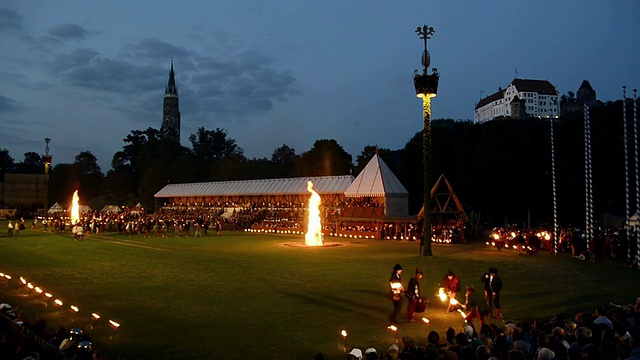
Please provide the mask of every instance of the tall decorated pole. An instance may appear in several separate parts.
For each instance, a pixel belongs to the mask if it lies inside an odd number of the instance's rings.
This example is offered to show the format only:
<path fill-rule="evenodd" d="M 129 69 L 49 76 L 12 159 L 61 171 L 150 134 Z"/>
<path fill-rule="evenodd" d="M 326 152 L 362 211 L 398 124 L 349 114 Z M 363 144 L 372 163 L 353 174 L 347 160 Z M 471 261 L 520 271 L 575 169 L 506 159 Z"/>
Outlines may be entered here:
<path fill-rule="evenodd" d="M 638 173 L 639 173 L 638 166 L 638 135 L 637 126 L 638 122 L 637 115 L 637 89 L 633 89 L 633 108 L 635 139 L 635 158 L 636 180 L 636 211 L 640 212 L 638 209 L 640 206 L 640 183 Z M 636 256 L 640 259 L 640 236 L 638 236 L 638 231 L 639 230 L 635 229 L 634 233 L 636 237 Z M 640 261 L 637 266 L 640 268 Z"/>
<path fill-rule="evenodd" d="M 437 96 L 437 91 L 439 76 L 437 69 L 433 67 L 432 74 L 427 74 L 430 63 L 430 56 L 427 46 L 427 40 L 430 39 L 435 32 L 434 28 L 426 25 L 419 27 L 415 31 L 424 42 L 424 51 L 422 57 L 422 62 L 423 70 L 421 75 L 415 69 L 414 76 L 414 85 L 417 97 L 423 99 L 423 188 L 424 192 L 423 215 L 423 233 L 420 242 L 420 254 L 426 256 L 433 256 L 431 242 L 432 237 L 431 226 L 431 165 L 432 161 L 431 146 L 431 126 L 430 122 L 431 114 L 431 98 Z"/>
<path fill-rule="evenodd" d="M 626 94 L 626 86 L 623 86 L 623 135 L 624 153 L 625 175 L 625 225 L 624 230 L 628 245 L 627 261 L 631 262 L 632 255 L 631 254 L 631 242 L 629 229 L 630 215 L 630 208 L 629 185 L 629 173 L 628 150 L 627 120 L 626 105 L 627 101 Z"/>
<path fill-rule="evenodd" d="M 584 115 L 585 157 L 585 188 L 586 192 L 585 201 L 585 232 L 588 247 L 594 236 L 593 229 L 593 197 L 592 174 L 591 149 L 590 118 L 590 112 L 589 102 L 584 102 Z"/>
<path fill-rule="evenodd" d="M 49 153 L 49 142 L 52 140 L 49 138 L 45 138 L 44 140 L 46 144 L 45 149 L 45 153 L 42 157 L 42 160 L 45 167 L 44 190 L 44 210 L 46 214 L 48 207 L 48 197 L 49 175 L 49 169 L 52 161 L 52 157 Z"/>
<path fill-rule="evenodd" d="M 550 117 L 550 134 L 551 156 L 552 184 L 553 206 L 553 219 L 554 223 L 553 244 L 553 248 L 554 254 L 558 254 L 558 232 L 557 209 L 556 183 L 555 166 L 555 157 L 554 134 L 554 130 L 553 117 Z"/>

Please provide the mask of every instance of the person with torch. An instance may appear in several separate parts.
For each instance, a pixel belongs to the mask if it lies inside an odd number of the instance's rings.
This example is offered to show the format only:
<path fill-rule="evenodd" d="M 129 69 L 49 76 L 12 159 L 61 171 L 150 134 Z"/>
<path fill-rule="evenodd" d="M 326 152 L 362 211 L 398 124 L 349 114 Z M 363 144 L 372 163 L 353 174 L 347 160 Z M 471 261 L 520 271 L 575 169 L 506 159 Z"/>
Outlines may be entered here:
<path fill-rule="evenodd" d="M 407 291 L 405 293 L 408 299 L 407 314 L 408 319 L 410 322 L 414 322 L 418 321 L 413 317 L 417 305 L 419 301 L 425 301 L 421 297 L 419 280 L 423 277 L 423 272 L 422 268 L 418 267 L 415 271 L 415 275 L 409 280 Z"/>
<path fill-rule="evenodd" d="M 460 291 L 460 279 L 453 271 L 449 270 L 443 279 L 443 283 L 444 291 L 447 295 L 448 299 L 455 299 Z M 455 311 L 455 307 L 450 300 L 449 305 L 447 309 L 447 313 Z"/>
<path fill-rule="evenodd" d="M 398 263 L 394 265 L 389 282 L 390 284 L 390 292 L 389 292 L 393 305 L 392 312 L 389 317 L 389 325 L 397 325 L 397 317 L 401 310 L 402 304 L 402 298 L 401 294 L 404 290 L 401 281 L 401 275 L 403 271 L 403 267 Z"/>

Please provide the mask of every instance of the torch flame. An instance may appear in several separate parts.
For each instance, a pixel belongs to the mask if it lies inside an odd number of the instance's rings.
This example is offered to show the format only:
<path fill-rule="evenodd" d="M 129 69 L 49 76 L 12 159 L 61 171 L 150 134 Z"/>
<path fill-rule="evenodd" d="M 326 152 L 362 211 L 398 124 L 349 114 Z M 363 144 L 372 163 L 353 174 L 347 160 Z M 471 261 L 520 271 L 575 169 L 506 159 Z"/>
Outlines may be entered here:
<path fill-rule="evenodd" d="M 427 324 L 431 322 L 430 321 L 428 318 L 424 317 L 423 316 L 422 321 Z"/>
<path fill-rule="evenodd" d="M 390 325 L 389 327 L 388 325 L 388 329 L 395 332 L 399 329 L 394 325 Z"/>
<path fill-rule="evenodd" d="M 71 225 L 75 224 L 79 222 L 79 201 L 78 190 L 76 190 L 73 195 L 72 201 L 71 216 Z"/>
<path fill-rule="evenodd" d="M 341 330 L 341 334 L 343 337 L 347 337 L 347 333 L 346 330 Z"/>
<path fill-rule="evenodd" d="M 461 315 L 465 320 L 467 316 L 461 309 L 458 309 L 458 313 L 459 311 Z"/>
<path fill-rule="evenodd" d="M 111 325 L 117 329 L 119 326 L 120 328 L 120 324 L 112 320 L 109 320 L 110 325 Z"/>
<path fill-rule="evenodd" d="M 449 302 L 451 306 L 452 305 L 455 306 L 459 304 L 460 303 L 456 300 L 458 299 L 452 298 L 451 298 Z"/>
<path fill-rule="evenodd" d="M 441 300 L 443 303 L 448 297 L 448 296 L 445 292 L 443 287 L 440 287 L 438 291 L 438 296 Z"/>
<path fill-rule="evenodd" d="M 101 318 L 101 316 L 95 313 L 93 313 L 91 314 L 94 319 L 97 320 Z"/>
<path fill-rule="evenodd" d="M 320 211 L 319 207 L 321 203 L 321 199 L 317 192 L 313 188 L 313 183 L 310 181 L 308 181 L 307 189 L 311 194 L 308 211 L 309 215 L 308 220 L 308 229 L 305 235 L 305 246 L 323 246 L 322 231 L 320 216 Z"/>

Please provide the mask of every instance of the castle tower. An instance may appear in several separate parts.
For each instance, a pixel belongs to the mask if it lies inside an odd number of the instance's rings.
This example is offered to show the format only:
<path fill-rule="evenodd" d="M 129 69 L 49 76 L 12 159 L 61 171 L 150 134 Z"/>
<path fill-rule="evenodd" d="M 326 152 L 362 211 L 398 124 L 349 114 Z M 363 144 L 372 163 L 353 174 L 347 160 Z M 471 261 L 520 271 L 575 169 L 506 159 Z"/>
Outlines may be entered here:
<path fill-rule="evenodd" d="M 180 144 L 180 130 L 181 124 L 179 106 L 179 98 L 177 86 L 175 80 L 175 75 L 173 65 L 173 61 L 172 59 L 168 83 L 165 89 L 165 92 L 163 100 L 163 117 L 161 129 L 160 129 L 162 133 L 166 133 L 171 138 Z"/>

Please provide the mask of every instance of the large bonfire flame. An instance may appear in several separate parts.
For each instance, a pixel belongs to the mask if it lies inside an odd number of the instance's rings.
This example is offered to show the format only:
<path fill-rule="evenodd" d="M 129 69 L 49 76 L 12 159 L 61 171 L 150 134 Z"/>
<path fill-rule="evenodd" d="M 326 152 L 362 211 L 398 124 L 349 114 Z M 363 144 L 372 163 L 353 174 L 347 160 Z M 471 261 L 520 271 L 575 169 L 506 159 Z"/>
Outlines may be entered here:
<path fill-rule="evenodd" d="M 305 235 L 305 246 L 323 246 L 322 231 L 320 215 L 320 211 L 319 207 L 321 203 L 321 199 L 317 192 L 313 188 L 313 183 L 310 181 L 308 181 L 307 189 L 311 194 L 308 211 L 309 215 L 308 220 L 308 227 L 307 232 Z"/>
<path fill-rule="evenodd" d="M 75 224 L 79 222 L 79 201 L 78 190 L 76 190 L 73 195 L 72 201 L 71 214 L 71 225 Z"/>

